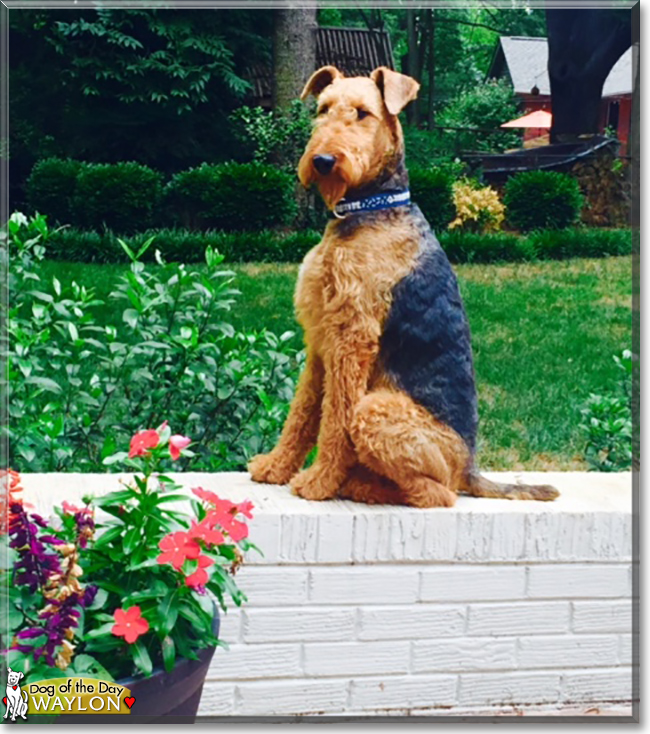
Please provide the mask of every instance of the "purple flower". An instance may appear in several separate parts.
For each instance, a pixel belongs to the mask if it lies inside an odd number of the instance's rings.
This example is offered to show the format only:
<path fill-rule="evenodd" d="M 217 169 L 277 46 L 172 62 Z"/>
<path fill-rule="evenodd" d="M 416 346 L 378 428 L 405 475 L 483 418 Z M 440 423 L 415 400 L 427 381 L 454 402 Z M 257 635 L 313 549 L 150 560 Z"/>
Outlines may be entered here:
<path fill-rule="evenodd" d="M 90 585 L 85 588 L 83 595 L 80 602 L 82 607 L 86 608 L 90 606 L 93 602 L 97 594 L 98 587 Z"/>
<path fill-rule="evenodd" d="M 55 666 L 58 650 L 66 639 L 68 631 L 77 627 L 80 614 L 78 607 L 82 602 L 83 593 L 73 592 L 63 600 L 50 599 L 47 607 L 41 612 L 40 617 L 44 622 L 43 626 L 37 626 L 25 629 L 16 634 L 17 641 L 12 648 L 26 654 L 32 653 L 36 662 L 43 656 L 48 666 Z M 19 640 L 35 639 L 42 635 L 46 636 L 46 641 L 39 647 L 21 644 Z"/>
<path fill-rule="evenodd" d="M 74 516 L 77 528 L 77 541 L 80 548 L 87 548 L 88 539 L 94 535 L 95 529 L 95 525 L 93 517 L 90 511 L 86 507 L 82 510 L 76 512 Z"/>
<path fill-rule="evenodd" d="M 9 546 L 18 551 L 19 558 L 14 565 L 14 584 L 28 586 L 32 594 L 40 587 L 44 587 L 53 573 L 61 573 L 60 562 L 58 554 L 49 552 L 44 544 L 51 536 L 45 535 L 38 537 L 39 527 L 48 528 L 47 523 L 39 516 L 35 514 L 28 516 L 21 503 L 13 503 L 11 507 L 12 519 L 9 530 L 10 540 Z"/>

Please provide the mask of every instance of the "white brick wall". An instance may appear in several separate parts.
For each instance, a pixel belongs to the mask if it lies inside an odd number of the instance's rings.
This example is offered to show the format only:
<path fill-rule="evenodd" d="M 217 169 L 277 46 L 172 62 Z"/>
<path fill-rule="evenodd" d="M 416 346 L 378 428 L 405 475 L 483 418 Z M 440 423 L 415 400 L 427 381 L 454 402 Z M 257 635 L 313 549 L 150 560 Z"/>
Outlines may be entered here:
<path fill-rule="evenodd" d="M 286 489 L 250 484 L 245 474 L 182 476 L 185 487 L 200 485 L 236 500 L 251 498 L 257 506 L 250 537 L 266 555 L 252 554 L 236 579 L 250 599 L 243 608 L 222 616 L 221 635 L 231 649 L 217 649 L 205 684 L 200 713 L 211 716 L 420 714 L 525 713 L 599 710 L 630 714 L 638 636 L 633 635 L 631 572 L 631 475 L 563 474 L 517 476 L 524 482 L 554 483 L 563 494 L 555 503 L 514 502 L 462 497 L 454 509 L 426 510 L 358 505 L 348 502 L 308 503 L 290 495 Z M 38 474 L 24 477 L 25 493 L 42 510 L 60 496 L 72 500 L 88 491 L 103 492 L 113 488 L 116 477 L 67 475 L 60 489 Z"/>

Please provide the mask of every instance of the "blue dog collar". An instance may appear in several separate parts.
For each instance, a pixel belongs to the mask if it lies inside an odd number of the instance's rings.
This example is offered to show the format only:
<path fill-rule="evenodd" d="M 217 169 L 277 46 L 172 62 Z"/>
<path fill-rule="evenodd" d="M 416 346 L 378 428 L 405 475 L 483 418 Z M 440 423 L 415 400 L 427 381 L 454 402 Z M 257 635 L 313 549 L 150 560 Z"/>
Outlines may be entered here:
<path fill-rule="evenodd" d="M 343 218 L 348 214 L 376 211 L 410 204 L 410 191 L 407 189 L 403 190 L 395 190 L 378 193 L 362 199 L 349 201 L 342 199 L 334 208 L 333 213 L 339 218 Z"/>

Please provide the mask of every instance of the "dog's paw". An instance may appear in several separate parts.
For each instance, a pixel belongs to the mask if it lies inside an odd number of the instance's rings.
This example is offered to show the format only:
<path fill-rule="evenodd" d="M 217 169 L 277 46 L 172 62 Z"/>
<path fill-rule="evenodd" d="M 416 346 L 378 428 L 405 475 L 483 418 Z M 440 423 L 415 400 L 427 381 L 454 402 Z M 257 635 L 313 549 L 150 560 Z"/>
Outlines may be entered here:
<path fill-rule="evenodd" d="M 293 493 L 307 500 L 320 501 L 330 499 L 336 496 L 338 487 L 331 484 L 322 473 L 312 468 L 297 473 L 289 483 Z"/>
<path fill-rule="evenodd" d="M 291 478 L 295 473 L 295 470 L 281 461 L 272 453 L 258 455 L 252 458 L 248 464 L 248 469 L 253 480 L 260 483 L 284 485 L 288 483 Z"/>

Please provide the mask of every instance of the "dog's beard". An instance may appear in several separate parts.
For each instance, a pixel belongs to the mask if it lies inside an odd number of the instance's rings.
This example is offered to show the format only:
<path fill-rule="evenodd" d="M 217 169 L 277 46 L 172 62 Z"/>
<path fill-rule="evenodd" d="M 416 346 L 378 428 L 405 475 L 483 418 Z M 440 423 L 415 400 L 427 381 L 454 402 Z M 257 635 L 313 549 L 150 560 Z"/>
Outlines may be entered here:
<path fill-rule="evenodd" d="M 325 177 L 321 177 L 317 182 L 319 192 L 329 210 L 333 210 L 338 202 L 344 197 L 348 187 L 347 184 L 337 173 L 333 173 Z"/>
<path fill-rule="evenodd" d="M 333 210 L 336 205 L 345 195 L 348 189 L 354 185 L 354 174 L 353 167 L 347 154 L 339 152 L 336 153 L 337 162 L 332 172 L 324 176 L 320 175 L 313 167 L 313 162 L 314 151 L 308 149 L 300 160 L 298 171 L 299 178 L 303 186 L 308 189 L 311 184 L 316 183 L 320 194 L 329 210 Z"/>

